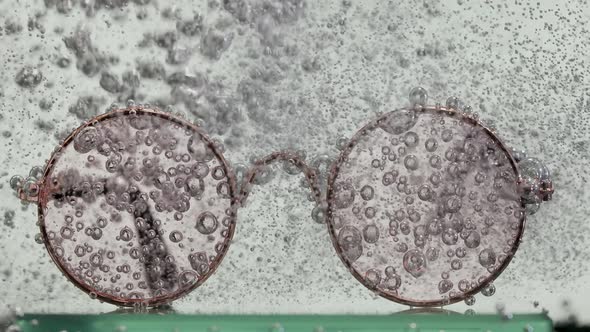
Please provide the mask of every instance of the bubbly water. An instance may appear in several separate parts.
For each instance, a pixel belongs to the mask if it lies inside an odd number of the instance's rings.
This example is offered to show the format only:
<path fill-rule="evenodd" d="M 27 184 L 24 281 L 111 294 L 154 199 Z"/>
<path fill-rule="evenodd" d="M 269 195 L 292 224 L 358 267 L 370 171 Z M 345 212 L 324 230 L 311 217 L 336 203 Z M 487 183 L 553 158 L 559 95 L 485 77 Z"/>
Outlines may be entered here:
<path fill-rule="evenodd" d="M 582 1 L 496 3 L 457 1 L 331 1 L 277 0 L 142 1 L 68 0 L 22 1 L 0 0 L 0 107 L 0 158 L 3 168 L 0 172 L 0 311 L 99 312 L 115 310 L 111 305 L 99 302 L 102 293 L 129 299 L 162 295 L 199 285 L 192 293 L 173 303 L 180 312 L 349 313 L 389 313 L 408 308 L 376 295 L 451 297 L 477 288 L 478 293 L 447 309 L 463 312 L 468 304 L 478 312 L 546 312 L 557 320 L 573 315 L 588 321 L 589 287 L 587 204 L 589 110 L 585 70 L 588 66 L 587 24 L 590 6 Z M 479 146 L 463 143 L 465 128 L 447 119 L 401 111 L 368 129 L 365 138 L 349 143 L 360 128 L 396 108 L 438 103 L 480 118 L 511 147 L 528 189 L 526 212 L 511 204 L 510 174 L 502 171 L 506 155 L 494 152 L 491 163 L 501 168 L 470 168 L 462 162 L 465 156 L 480 154 Z M 113 102 L 124 108 L 129 100 L 152 105 L 196 125 L 212 139 L 204 145 L 199 136 L 168 129 L 175 124 L 142 121 L 141 115 L 128 126 L 117 122 L 83 128 L 62 152 L 54 170 L 58 185 L 49 197 L 36 184 L 50 155 L 79 124 L 109 110 Z M 512 262 L 492 285 L 485 279 L 505 258 L 515 238 L 520 213 L 528 214 L 523 240 Z M 39 234 L 36 205 L 21 204 L 12 188 L 21 188 L 27 196 L 51 198 L 45 211 L 51 220 L 46 238 Z M 83 293 L 61 275 L 41 243 L 49 242 L 53 255 L 96 292 Z M 343 151 L 351 156 L 334 179 L 333 215 L 323 203 L 331 169 Z M 540 204 L 538 179 L 549 178 L 549 168 L 557 193 L 551 202 Z M 244 195 L 235 221 L 231 197 L 234 188 Z M 289 150 L 291 154 L 277 155 L 253 169 L 253 162 L 273 152 Z M 118 149 L 117 141 L 137 141 L 135 148 Z M 77 209 L 76 201 L 86 202 L 88 209 Z M 352 275 L 338 257 L 351 263 Z M 72 169 L 85 169 L 89 174 L 69 173 Z M 251 175 L 250 187 L 238 187 Z M 477 221 L 460 214 L 468 209 Z M 67 193 L 68 183 L 81 188 Z M 112 144 L 103 145 L 106 131 Z M 221 153 L 210 155 L 209 144 Z M 169 148 L 176 143 L 186 151 Z"/>

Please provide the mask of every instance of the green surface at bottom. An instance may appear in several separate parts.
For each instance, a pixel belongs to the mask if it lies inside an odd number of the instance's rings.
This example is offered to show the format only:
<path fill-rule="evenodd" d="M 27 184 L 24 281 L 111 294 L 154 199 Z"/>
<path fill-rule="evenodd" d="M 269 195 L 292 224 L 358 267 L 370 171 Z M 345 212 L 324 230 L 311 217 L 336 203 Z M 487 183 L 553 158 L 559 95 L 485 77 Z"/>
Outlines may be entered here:
<path fill-rule="evenodd" d="M 500 331 L 539 332 L 552 331 L 552 321 L 545 315 L 515 315 L 509 320 L 497 315 L 467 315 L 440 313 L 416 314 L 400 314 L 388 315 L 233 315 L 127 314 L 76 315 L 60 315 L 28 314 L 20 318 L 17 323 L 23 332 L 156 332 L 234 332 L 238 331 L 251 332 L 340 332 L 380 331 L 450 332 L 457 331 L 466 332 L 470 331 L 493 332 Z"/>

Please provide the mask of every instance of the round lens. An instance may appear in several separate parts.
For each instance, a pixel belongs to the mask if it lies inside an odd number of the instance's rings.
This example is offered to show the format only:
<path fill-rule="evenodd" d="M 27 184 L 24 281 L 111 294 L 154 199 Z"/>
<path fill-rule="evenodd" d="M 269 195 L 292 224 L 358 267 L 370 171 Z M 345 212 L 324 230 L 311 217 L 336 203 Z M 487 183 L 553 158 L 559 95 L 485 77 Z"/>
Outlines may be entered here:
<path fill-rule="evenodd" d="M 385 115 L 361 129 L 354 137 L 333 167 L 328 189 L 328 225 L 336 251 L 355 277 L 371 290 L 391 300 L 415 306 L 423 306 L 449 304 L 466 298 L 479 291 L 501 273 L 516 251 L 524 226 L 523 202 L 518 192 L 519 175 L 514 160 L 496 136 L 472 117 L 440 108 L 429 108 L 422 110 L 398 110 Z"/>
<path fill-rule="evenodd" d="M 53 260 L 73 283 L 94 298 L 120 305 L 156 305 L 171 301 L 189 292 L 206 280 L 215 270 L 226 252 L 234 232 L 236 213 L 236 186 L 234 177 L 217 147 L 199 128 L 170 114 L 142 108 L 129 108 L 104 114 L 83 125 L 72 133 L 52 156 L 46 169 L 39 195 L 39 209 L 41 230 L 45 244 Z"/>

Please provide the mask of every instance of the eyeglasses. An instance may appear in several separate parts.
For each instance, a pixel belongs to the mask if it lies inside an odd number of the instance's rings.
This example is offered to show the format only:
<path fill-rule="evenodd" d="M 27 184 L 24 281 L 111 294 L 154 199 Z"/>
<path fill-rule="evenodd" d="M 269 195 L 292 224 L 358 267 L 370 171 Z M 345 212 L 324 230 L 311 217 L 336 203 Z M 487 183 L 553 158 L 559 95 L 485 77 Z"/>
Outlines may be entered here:
<path fill-rule="evenodd" d="M 343 149 L 326 174 L 307 164 L 298 153 L 286 151 L 276 152 L 255 162 L 239 184 L 235 172 L 223 156 L 223 146 L 207 136 L 204 130 L 180 117 L 145 106 L 131 106 L 98 116 L 73 131 L 53 153 L 44 169 L 33 169 L 28 179 L 13 177 L 10 182 L 22 200 L 37 203 L 41 238 L 56 265 L 71 282 L 93 298 L 123 306 L 154 306 L 167 303 L 188 294 L 213 274 L 228 250 L 235 228 L 238 208 L 245 202 L 252 186 L 258 183 L 267 165 L 280 160 L 290 174 L 303 173 L 311 189 L 318 213 L 324 216 L 336 252 L 353 276 L 372 291 L 390 300 L 415 306 L 435 306 L 471 299 L 475 293 L 494 294 L 492 282 L 506 267 L 516 252 L 524 230 L 526 214 L 535 213 L 541 201 L 552 199 L 553 187 L 548 169 L 540 162 L 506 146 L 495 133 L 453 98 L 448 99 L 446 106 L 426 106 L 413 90 L 413 106 L 382 115 L 360 129 Z"/>

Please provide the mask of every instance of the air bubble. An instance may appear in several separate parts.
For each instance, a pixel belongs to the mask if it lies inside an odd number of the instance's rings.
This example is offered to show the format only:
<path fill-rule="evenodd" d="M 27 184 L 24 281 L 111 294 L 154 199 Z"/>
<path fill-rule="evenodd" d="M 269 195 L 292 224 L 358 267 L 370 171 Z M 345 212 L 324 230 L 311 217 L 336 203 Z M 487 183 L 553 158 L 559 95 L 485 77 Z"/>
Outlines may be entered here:
<path fill-rule="evenodd" d="M 426 251 L 425 257 L 430 261 L 434 261 L 438 259 L 439 255 L 439 249 L 431 247 L 432 248 L 428 248 Z"/>
<path fill-rule="evenodd" d="M 33 166 L 29 172 L 29 177 L 33 178 L 36 180 L 41 180 L 44 172 L 44 168 L 39 166 Z"/>
<path fill-rule="evenodd" d="M 410 102 L 412 106 L 418 105 L 425 106 L 427 102 L 428 96 L 427 92 L 424 88 L 420 87 L 414 87 L 410 92 L 409 96 Z"/>
<path fill-rule="evenodd" d="M 45 243 L 44 242 L 43 237 L 41 233 L 37 233 L 34 238 L 36 243 L 41 244 Z"/>
<path fill-rule="evenodd" d="M 395 250 L 401 253 L 403 253 L 407 252 L 408 248 L 408 245 L 406 243 L 402 242 L 399 243 L 395 245 Z"/>
<path fill-rule="evenodd" d="M 442 294 L 446 293 L 452 289 L 453 288 L 453 284 L 450 280 L 446 279 L 444 279 L 440 281 L 438 285 L 439 293 Z"/>
<path fill-rule="evenodd" d="M 361 188 L 360 194 L 363 200 L 368 201 L 372 199 L 374 195 L 374 191 L 373 187 L 369 186 L 370 185 L 366 185 Z"/>
<path fill-rule="evenodd" d="M 319 205 L 316 205 L 312 211 L 312 218 L 316 223 L 320 223 L 320 224 L 325 222 L 325 219 L 326 207 L 318 204 Z"/>
<path fill-rule="evenodd" d="M 191 266 L 198 274 L 199 275 L 205 275 L 209 270 L 208 260 L 207 257 L 206 253 L 202 252 L 198 252 L 200 253 L 194 253 L 189 255 L 189 261 L 191 265 Z"/>
<path fill-rule="evenodd" d="M 436 140 L 434 138 L 430 137 L 425 142 L 425 149 L 429 152 L 433 152 L 437 150 L 438 144 Z"/>
<path fill-rule="evenodd" d="M 414 132 L 410 131 L 411 132 L 407 132 L 404 136 L 404 143 L 408 148 L 412 148 L 416 147 L 419 143 L 419 139 L 418 135 Z"/>
<path fill-rule="evenodd" d="M 202 179 L 203 179 L 207 176 L 209 172 L 209 168 L 207 164 L 202 162 L 196 162 L 191 168 L 191 174 L 197 178 Z"/>
<path fill-rule="evenodd" d="M 484 267 L 490 267 L 494 265 L 496 261 L 496 255 L 492 249 L 483 249 L 479 254 L 479 263 Z"/>
<path fill-rule="evenodd" d="M 268 183 L 274 178 L 275 174 L 270 166 L 262 166 L 256 170 L 256 175 L 254 179 L 253 183 L 257 185 L 264 185 Z"/>
<path fill-rule="evenodd" d="M 190 177 L 186 179 L 185 185 L 185 189 L 188 194 L 192 197 L 199 197 L 203 195 L 205 188 L 205 184 L 202 178 L 194 177 Z"/>
<path fill-rule="evenodd" d="M 446 129 L 442 131 L 441 137 L 444 142 L 448 142 L 452 140 L 453 135 L 452 131 L 450 129 Z"/>
<path fill-rule="evenodd" d="M 40 188 L 38 183 L 34 179 L 30 178 L 27 178 L 24 183 L 23 185 L 23 189 L 25 194 L 31 197 L 37 197 L 39 193 Z"/>
<path fill-rule="evenodd" d="M 445 210 L 449 213 L 455 213 L 459 211 L 462 205 L 461 199 L 458 197 L 453 195 L 447 198 L 444 205 L 445 206 Z"/>
<path fill-rule="evenodd" d="M 213 152 L 209 146 L 202 140 L 200 134 L 193 134 L 189 139 L 187 145 L 187 149 L 193 159 L 197 161 L 204 162 L 212 161 L 215 156 Z"/>
<path fill-rule="evenodd" d="M 459 98 L 455 96 L 450 96 L 446 101 L 446 107 L 449 109 L 458 110 L 462 110 L 463 108 L 463 103 Z"/>
<path fill-rule="evenodd" d="M 384 271 L 386 275 L 388 277 L 396 275 L 396 269 L 392 266 L 387 266 Z"/>
<path fill-rule="evenodd" d="M 394 135 L 398 135 L 403 133 L 411 129 L 415 125 L 417 121 L 417 117 L 415 111 L 411 110 L 399 110 L 391 113 L 379 120 L 380 128 L 389 133 Z"/>
<path fill-rule="evenodd" d="M 442 240 L 445 244 L 449 245 L 453 245 L 457 243 L 458 239 L 458 235 L 456 231 L 454 229 L 450 228 L 449 228 L 445 230 L 442 235 Z"/>
<path fill-rule="evenodd" d="M 481 239 L 480 234 L 476 231 L 470 231 L 468 236 L 464 239 L 465 246 L 472 249 L 475 248 L 477 248 L 480 244 Z"/>
<path fill-rule="evenodd" d="M 431 166 L 432 167 L 436 169 L 442 168 L 441 167 L 442 163 L 441 159 L 438 155 L 434 155 L 429 158 L 429 162 Z"/>
<path fill-rule="evenodd" d="M 397 176 L 397 171 L 390 171 L 392 172 L 388 172 L 384 173 L 382 180 L 382 184 L 386 186 L 388 186 L 394 183 L 395 183 Z"/>
<path fill-rule="evenodd" d="M 400 231 L 403 233 L 401 234 L 408 235 L 410 233 L 411 229 L 409 223 L 407 221 L 403 221 L 405 222 L 400 223 Z"/>
<path fill-rule="evenodd" d="M 129 227 L 125 226 L 120 232 L 119 236 L 122 241 L 129 241 L 131 240 L 133 236 L 133 232 Z"/>
<path fill-rule="evenodd" d="M 19 189 L 22 185 L 24 180 L 23 177 L 16 175 L 10 178 L 10 185 L 11 189 L 15 190 Z"/>
<path fill-rule="evenodd" d="M 544 166 L 540 161 L 535 158 L 527 158 L 518 163 L 521 174 L 521 176 L 525 178 L 540 179 L 541 175 L 544 171 Z"/>
<path fill-rule="evenodd" d="M 224 167 L 218 166 L 214 168 L 212 172 L 212 177 L 216 180 L 222 180 L 226 175 Z"/>
<path fill-rule="evenodd" d="M 65 227 L 65 226 L 61 228 L 60 233 L 61 237 L 65 239 L 71 239 L 74 233 L 74 230 L 68 227 Z"/>
<path fill-rule="evenodd" d="M 416 157 L 417 156 L 411 155 L 407 155 L 404 160 L 404 164 L 407 169 L 411 171 L 418 169 L 418 161 Z"/>
<path fill-rule="evenodd" d="M 366 272 L 365 277 L 366 283 L 369 288 L 374 288 L 378 286 L 379 285 L 381 281 L 381 277 L 380 272 L 374 269 L 371 269 Z"/>
<path fill-rule="evenodd" d="M 202 234 L 209 235 L 207 234 L 212 234 L 216 230 L 218 226 L 218 222 L 216 217 L 215 216 L 215 215 L 210 212 L 203 212 L 197 219 L 195 228 Z"/>
<path fill-rule="evenodd" d="M 400 276 L 394 275 L 390 275 L 392 276 L 388 276 L 381 284 L 381 287 L 385 289 L 385 290 L 392 291 L 394 292 L 398 290 L 401 285 L 401 280 Z"/>
<path fill-rule="evenodd" d="M 487 297 L 493 296 L 495 294 L 496 290 L 495 286 L 491 283 L 483 287 L 481 291 L 481 294 Z"/>
<path fill-rule="evenodd" d="M 459 280 L 458 287 L 461 292 L 467 292 L 469 289 L 469 282 L 465 279 Z"/>
<path fill-rule="evenodd" d="M 423 185 L 419 187 L 418 192 L 418 197 L 423 201 L 429 201 L 432 199 L 433 193 L 432 189 L 427 185 Z"/>
<path fill-rule="evenodd" d="M 179 276 L 179 280 L 182 288 L 183 287 L 188 287 L 192 285 L 198 281 L 198 275 L 192 271 L 183 271 Z"/>
<path fill-rule="evenodd" d="M 373 225 L 367 225 L 363 230 L 363 236 L 366 242 L 371 244 L 376 243 L 379 239 L 379 230 L 377 226 Z"/>
<path fill-rule="evenodd" d="M 96 266 L 94 267 L 102 265 L 103 260 L 102 256 L 99 253 L 95 253 L 90 256 L 90 261 L 91 265 Z"/>
<path fill-rule="evenodd" d="M 434 219 L 430 221 L 429 221 L 426 227 L 427 232 L 432 235 L 439 235 L 442 231 L 442 224 L 438 219 Z"/>
<path fill-rule="evenodd" d="M 478 184 L 480 184 L 484 182 L 486 178 L 486 177 L 483 173 L 479 172 L 475 175 L 475 182 Z"/>
<path fill-rule="evenodd" d="M 334 187 L 334 191 L 333 196 L 335 207 L 338 209 L 343 209 L 351 206 L 354 201 L 355 197 L 355 191 L 353 187 L 349 184 L 344 182 L 339 182 Z"/>
<path fill-rule="evenodd" d="M 423 275 L 426 271 L 426 259 L 424 255 L 419 249 L 414 249 L 407 252 L 406 253 L 403 258 L 403 265 L 405 270 L 413 276 L 417 278 Z"/>
<path fill-rule="evenodd" d="M 77 152 L 82 153 L 86 153 L 90 151 L 96 147 L 102 142 L 102 138 L 100 134 L 96 128 L 92 126 L 89 126 L 82 129 L 76 136 L 74 140 L 74 148 Z"/>
<path fill-rule="evenodd" d="M 408 208 L 408 218 L 409 218 L 411 222 L 416 223 L 420 221 L 421 217 L 420 213 L 410 208 L 409 210 Z M 406 200 L 408 198 L 407 196 Z"/>
<path fill-rule="evenodd" d="M 348 261 L 353 262 L 357 260 L 362 254 L 362 236 L 360 231 L 356 228 L 352 226 L 343 226 L 338 235 L 338 243 L 342 251 L 343 255 Z"/>
<path fill-rule="evenodd" d="M 455 254 L 458 258 L 462 258 L 465 257 L 466 253 L 467 253 L 465 248 L 461 247 L 460 247 L 455 250 Z"/>
<path fill-rule="evenodd" d="M 525 209 L 525 213 L 528 215 L 533 215 L 539 210 L 540 206 L 540 200 L 532 203 L 526 204 Z"/>
<path fill-rule="evenodd" d="M 371 219 L 376 216 L 376 212 L 375 208 L 371 207 L 367 207 L 365 210 L 365 217 L 369 219 Z"/>
<path fill-rule="evenodd" d="M 377 169 L 381 167 L 381 161 L 378 159 L 374 159 L 373 161 L 372 159 L 371 165 L 372 167 Z"/>
<path fill-rule="evenodd" d="M 454 270 L 459 270 L 461 269 L 463 265 L 461 260 L 457 259 L 455 259 L 451 261 L 451 268 Z"/>
<path fill-rule="evenodd" d="M 101 239 L 103 234 L 103 233 L 101 229 L 97 227 L 92 227 L 94 228 L 90 228 L 90 232 L 89 232 L 92 239 L 97 240 Z"/>
<path fill-rule="evenodd" d="M 169 236 L 170 240 L 171 241 L 175 243 L 181 242 L 183 238 L 183 234 L 181 232 L 177 231 L 172 231 Z"/>

